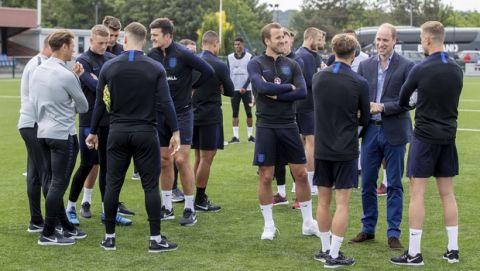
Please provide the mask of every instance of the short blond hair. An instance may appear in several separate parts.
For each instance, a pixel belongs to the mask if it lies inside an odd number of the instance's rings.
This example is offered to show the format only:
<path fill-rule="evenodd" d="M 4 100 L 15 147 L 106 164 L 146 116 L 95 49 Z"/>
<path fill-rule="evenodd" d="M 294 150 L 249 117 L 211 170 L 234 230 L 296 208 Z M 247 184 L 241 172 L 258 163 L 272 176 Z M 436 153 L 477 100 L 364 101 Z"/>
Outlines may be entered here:
<path fill-rule="evenodd" d="M 137 42 L 141 42 L 145 41 L 147 33 L 146 27 L 140 23 L 138 22 L 132 22 L 124 28 L 125 34 L 129 37 L 133 39 Z"/>
<path fill-rule="evenodd" d="M 306 40 L 310 38 L 314 38 L 319 35 L 325 36 L 326 33 L 323 31 L 317 28 L 313 27 L 308 27 L 304 32 L 304 40 Z"/>
<path fill-rule="evenodd" d="M 350 56 L 354 54 L 355 50 L 359 47 L 359 44 L 357 40 L 352 35 L 344 33 L 340 34 L 338 34 L 333 37 L 332 42 L 332 48 L 336 56 L 340 58 L 345 58 Z"/>
<path fill-rule="evenodd" d="M 443 43 L 445 39 L 445 30 L 443 24 L 437 21 L 428 21 L 421 25 L 421 31 L 426 34 L 430 37 L 432 41 L 439 43 Z"/>
<path fill-rule="evenodd" d="M 94 35 L 104 37 L 109 37 L 109 31 L 107 27 L 101 24 L 99 24 L 92 27 L 91 31 L 91 35 L 94 36 Z"/>

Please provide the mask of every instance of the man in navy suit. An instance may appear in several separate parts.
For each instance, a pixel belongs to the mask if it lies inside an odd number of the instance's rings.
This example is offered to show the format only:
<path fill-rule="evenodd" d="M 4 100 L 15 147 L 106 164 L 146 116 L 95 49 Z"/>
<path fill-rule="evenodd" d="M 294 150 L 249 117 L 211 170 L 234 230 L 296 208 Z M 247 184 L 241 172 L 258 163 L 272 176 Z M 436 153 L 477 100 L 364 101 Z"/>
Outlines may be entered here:
<path fill-rule="evenodd" d="M 401 181 L 404 169 L 404 158 L 406 145 L 411 135 L 411 121 L 407 108 L 400 107 L 398 103 L 400 90 L 414 64 L 393 51 L 396 41 L 396 28 L 390 24 L 382 24 L 377 31 L 375 42 L 378 54 L 360 63 L 358 73 L 367 79 L 370 86 L 370 102 L 371 120 L 363 134 L 361 163 L 362 169 L 362 201 L 363 213 L 362 222 L 363 226 L 361 232 L 349 242 L 358 243 L 373 240 L 375 236 L 375 232 L 378 216 L 378 210 L 376 188 L 376 182 L 382 159 L 386 160 L 388 180 L 387 199 L 388 244 L 391 249 L 401 249 L 402 245 L 399 240 L 403 206 L 403 189 Z"/>

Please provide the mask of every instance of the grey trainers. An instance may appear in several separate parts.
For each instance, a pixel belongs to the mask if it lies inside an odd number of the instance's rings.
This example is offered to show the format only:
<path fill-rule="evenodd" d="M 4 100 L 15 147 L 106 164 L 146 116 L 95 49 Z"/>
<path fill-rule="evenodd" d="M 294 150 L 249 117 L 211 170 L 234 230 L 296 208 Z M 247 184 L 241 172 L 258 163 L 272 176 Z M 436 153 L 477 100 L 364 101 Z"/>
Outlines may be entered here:
<path fill-rule="evenodd" d="M 190 209 L 191 208 L 188 208 L 184 209 L 183 215 L 180 221 L 180 225 L 185 226 L 193 226 L 197 221 L 196 216 L 196 212 Z"/>
<path fill-rule="evenodd" d="M 68 238 L 56 231 L 54 231 L 53 235 L 47 236 L 41 234 L 37 243 L 40 245 L 55 245 L 62 246 L 71 245 L 75 244 L 75 240 L 70 238 Z"/>
<path fill-rule="evenodd" d="M 72 239 L 83 239 L 87 237 L 87 234 L 81 230 L 77 227 L 75 226 L 73 230 L 70 231 L 66 229 L 64 229 L 63 233 L 65 237 Z"/>
<path fill-rule="evenodd" d="M 80 215 L 84 218 L 91 218 L 92 216 L 90 209 L 91 206 L 89 202 L 85 202 L 81 204 Z"/>

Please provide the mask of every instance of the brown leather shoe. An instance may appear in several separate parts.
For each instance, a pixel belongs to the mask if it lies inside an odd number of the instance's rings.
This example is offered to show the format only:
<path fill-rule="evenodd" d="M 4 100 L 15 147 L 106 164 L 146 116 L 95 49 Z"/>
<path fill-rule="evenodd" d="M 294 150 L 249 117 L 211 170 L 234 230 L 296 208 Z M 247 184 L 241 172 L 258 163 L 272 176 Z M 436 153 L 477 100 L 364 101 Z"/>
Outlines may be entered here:
<path fill-rule="evenodd" d="M 371 241 L 375 239 L 375 235 L 373 234 L 369 234 L 364 232 L 360 232 L 357 236 L 350 240 L 349 243 L 359 243 L 367 241 Z"/>
<path fill-rule="evenodd" d="M 388 240 L 388 244 L 390 248 L 390 249 L 395 250 L 400 250 L 404 248 L 400 242 L 399 238 L 395 237 L 389 237 Z"/>

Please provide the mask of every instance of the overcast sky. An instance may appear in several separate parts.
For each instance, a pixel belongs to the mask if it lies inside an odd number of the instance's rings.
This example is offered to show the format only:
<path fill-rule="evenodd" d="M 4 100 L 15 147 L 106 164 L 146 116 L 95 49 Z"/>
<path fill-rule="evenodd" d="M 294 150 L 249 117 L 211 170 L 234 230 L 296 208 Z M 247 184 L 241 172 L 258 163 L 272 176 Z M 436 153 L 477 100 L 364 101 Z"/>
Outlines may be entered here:
<path fill-rule="evenodd" d="M 442 0 L 445 4 L 452 5 L 453 5 L 454 9 L 459 10 L 473 10 L 480 11 L 480 0 Z M 300 9 L 301 4 L 303 0 L 260 0 L 260 2 L 265 3 L 274 4 L 278 4 L 280 10 L 296 9 Z"/>

